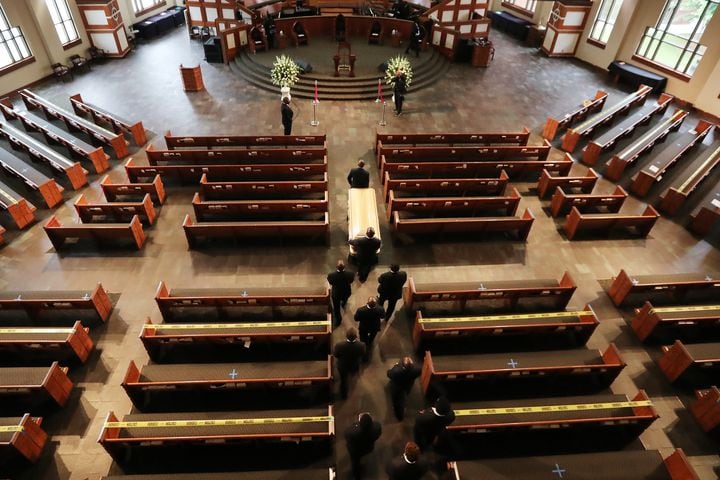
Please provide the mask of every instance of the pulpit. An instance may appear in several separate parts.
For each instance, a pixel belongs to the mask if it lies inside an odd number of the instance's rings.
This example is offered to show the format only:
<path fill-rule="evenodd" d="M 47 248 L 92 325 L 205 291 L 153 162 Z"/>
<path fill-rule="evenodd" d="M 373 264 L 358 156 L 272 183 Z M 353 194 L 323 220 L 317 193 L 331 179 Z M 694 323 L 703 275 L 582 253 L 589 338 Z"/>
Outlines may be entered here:
<path fill-rule="evenodd" d="M 354 77 L 354 67 L 356 59 L 356 55 L 351 53 L 351 46 L 349 42 L 343 41 L 338 42 L 337 54 L 333 57 L 335 69 L 334 76 L 339 76 L 341 72 L 348 73 L 350 77 Z"/>

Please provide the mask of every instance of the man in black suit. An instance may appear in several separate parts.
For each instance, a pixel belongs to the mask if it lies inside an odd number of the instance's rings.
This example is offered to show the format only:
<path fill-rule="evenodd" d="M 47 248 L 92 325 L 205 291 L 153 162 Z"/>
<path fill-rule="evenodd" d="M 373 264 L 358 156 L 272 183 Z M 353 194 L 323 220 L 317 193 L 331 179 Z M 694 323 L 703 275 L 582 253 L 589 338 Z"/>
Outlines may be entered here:
<path fill-rule="evenodd" d="M 359 160 L 357 165 L 357 167 L 350 170 L 347 179 L 349 184 L 351 188 L 368 188 L 370 180 L 369 172 L 364 169 L 365 164 L 363 160 Z"/>
<path fill-rule="evenodd" d="M 389 321 L 395 308 L 397 302 L 402 296 L 403 287 L 407 279 L 407 273 L 400 270 L 399 264 L 392 264 L 389 271 L 380 275 L 378 279 L 378 304 L 384 308 L 385 301 L 389 302 L 386 310 L 385 321 Z"/>
<path fill-rule="evenodd" d="M 372 349 L 372 345 L 375 337 L 380 329 L 381 321 L 385 314 L 384 310 L 381 306 L 377 305 L 377 301 L 374 297 L 370 297 L 366 305 L 357 309 L 354 317 L 355 321 L 359 323 L 359 332 L 361 341 L 366 345 L 366 352 L 363 361 L 368 362 Z"/>
<path fill-rule="evenodd" d="M 404 357 L 401 362 L 397 363 L 387 371 L 387 375 L 390 380 L 390 387 L 393 410 L 396 417 L 401 422 L 404 417 L 405 403 L 406 397 L 410 392 L 416 379 L 421 375 L 421 369 L 414 362 L 411 357 Z"/>
<path fill-rule="evenodd" d="M 366 355 L 366 346 L 358 340 L 358 331 L 354 327 L 348 329 L 346 333 L 346 340 L 336 343 L 333 349 L 333 355 L 337 360 L 336 362 L 340 378 L 340 383 L 341 397 L 346 400 L 348 393 L 349 376 L 358 372 L 360 367 L 361 360 Z"/>
<path fill-rule="evenodd" d="M 287 97 L 282 98 L 281 111 L 282 122 L 284 129 L 284 135 L 291 135 L 292 126 L 293 118 L 293 111 L 289 105 L 291 100 Z"/>
<path fill-rule="evenodd" d="M 331 295 L 333 310 L 333 324 L 335 328 L 342 323 L 342 311 L 345 307 L 348 299 L 351 294 L 351 285 L 355 277 L 354 273 L 345 270 L 345 264 L 342 260 L 338 260 L 335 271 L 327 275 L 327 280 L 331 287 Z"/>
<path fill-rule="evenodd" d="M 428 467 L 421 457 L 421 453 L 418 445 L 412 442 L 408 442 L 405 447 L 403 455 L 394 459 L 388 466 L 387 471 L 390 480 L 419 480 L 428 472 Z"/>
<path fill-rule="evenodd" d="M 356 248 L 356 261 L 358 268 L 358 278 L 361 283 L 366 281 L 372 266 L 378 261 L 377 252 L 381 245 L 381 241 L 375 237 L 375 231 L 373 227 L 368 227 L 365 236 L 352 239 L 348 243 Z"/>
<path fill-rule="evenodd" d="M 447 426 L 453 423 L 455 419 L 455 414 L 448 401 L 445 397 L 440 397 L 431 408 L 420 411 L 415 423 L 413 432 L 415 441 L 423 450 L 432 445 L 436 438 L 444 432 Z"/>
<path fill-rule="evenodd" d="M 382 428 L 380 423 L 373 420 L 369 413 L 362 413 L 358 416 L 358 420 L 347 428 L 344 433 L 345 438 L 348 451 L 351 461 L 353 477 L 357 480 L 361 479 L 361 463 L 362 457 L 372 452 L 376 441 L 381 436 Z"/>

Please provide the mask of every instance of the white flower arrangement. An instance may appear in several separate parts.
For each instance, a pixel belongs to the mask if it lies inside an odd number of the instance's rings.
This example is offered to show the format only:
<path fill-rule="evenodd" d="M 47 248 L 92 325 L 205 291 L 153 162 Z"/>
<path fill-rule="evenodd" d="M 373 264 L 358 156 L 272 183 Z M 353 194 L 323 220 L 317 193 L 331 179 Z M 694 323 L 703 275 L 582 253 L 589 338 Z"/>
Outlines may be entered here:
<path fill-rule="evenodd" d="M 388 59 L 388 66 L 385 73 L 386 84 L 392 85 L 392 80 L 398 71 L 404 72 L 405 82 L 406 87 L 409 87 L 412 81 L 413 75 L 412 67 L 407 57 L 403 56 L 399 56 Z"/>
<path fill-rule="evenodd" d="M 292 58 L 286 55 L 282 55 L 275 58 L 270 74 L 273 85 L 291 87 L 298 81 L 300 69 Z"/>

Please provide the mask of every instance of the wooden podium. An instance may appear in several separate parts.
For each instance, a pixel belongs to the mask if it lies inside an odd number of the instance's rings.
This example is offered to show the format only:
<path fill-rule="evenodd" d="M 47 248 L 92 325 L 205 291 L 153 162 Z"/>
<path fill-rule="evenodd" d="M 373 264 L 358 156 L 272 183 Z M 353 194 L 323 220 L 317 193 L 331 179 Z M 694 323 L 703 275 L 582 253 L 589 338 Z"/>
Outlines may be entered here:
<path fill-rule="evenodd" d="M 183 87 L 185 91 L 200 91 L 204 90 L 204 85 L 202 77 L 202 72 L 199 64 L 197 67 L 184 67 L 181 63 L 180 67 L 180 71 L 183 83 Z"/>

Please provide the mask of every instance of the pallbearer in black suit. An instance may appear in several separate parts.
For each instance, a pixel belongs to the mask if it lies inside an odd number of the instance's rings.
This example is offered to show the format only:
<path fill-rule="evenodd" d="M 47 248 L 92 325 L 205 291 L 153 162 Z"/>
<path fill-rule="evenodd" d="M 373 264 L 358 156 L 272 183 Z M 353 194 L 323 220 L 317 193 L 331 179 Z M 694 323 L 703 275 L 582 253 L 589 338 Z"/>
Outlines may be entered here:
<path fill-rule="evenodd" d="M 387 371 L 387 375 L 390 380 L 390 387 L 393 410 L 396 417 L 399 421 L 403 421 L 405 406 L 406 396 L 410 393 L 415 381 L 421 374 L 421 368 L 415 364 L 411 357 L 404 357 L 401 362 L 397 363 Z"/>
<path fill-rule="evenodd" d="M 387 472 L 390 480 L 419 480 L 428 472 L 428 467 L 426 463 L 421 457 L 421 453 L 418 445 L 412 442 L 408 442 L 405 447 L 404 452 L 401 456 L 396 458 L 388 465 Z"/>
<path fill-rule="evenodd" d="M 358 340 L 358 332 L 354 327 L 347 330 L 346 335 L 346 340 L 336 343 L 333 349 L 333 356 L 337 359 L 336 363 L 340 378 L 340 384 L 341 396 L 344 400 L 348 396 L 349 379 L 350 375 L 358 372 L 360 367 L 361 361 L 366 353 L 366 346 Z"/>
<path fill-rule="evenodd" d="M 345 307 L 348 299 L 351 294 L 351 285 L 355 277 L 355 273 L 345 270 L 345 264 L 342 260 L 338 260 L 336 270 L 327 275 L 327 280 L 331 287 L 331 296 L 333 308 L 333 324 L 335 328 L 342 323 L 342 311 Z"/>
<path fill-rule="evenodd" d="M 350 170 L 347 179 L 349 184 L 351 188 L 368 188 L 370 180 L 369 172 L 364 169 L 365 161 L 360 160 L 357 167 Z"/>
<path fill-rule="evenodd" d="M 347 428 L 344 433 L 348 452 L 351 460 L 353 477 L 357 480 L 361 479 L 361 463 L 362 457 L 372 452 L 376 441 L 381 436 L 382 428 L 380 423 L 373 420 L 369 413 L 362 413 L 358 416 L 358 420 Z"/>
<path fill-rule="evenodd" d="M 440 397 L 435 403 L 433 407 L 421 411 L 416 419 L 413 433 L 415 441 L 423 450 L 432 445 L 436 438 L 444 432 L 447 426 L 453 423 L 455 419 L 455 414 L 448 401 L 445 397 Z"/>
<path fill-rule="evenodd" d="M 293 110 L 289 107 L 290 99 L 287 97 L 282 98 L 281 111 L 282 122 L 284 129 L 284 135 L 291 135 L 293 116 L 294 115 Z"/>
<path fill-rule="evenodd" d="M 364 359 L 367 362 L 370 356 L 374 339 L 380 329 L 381 321 L 385 314 L 383 308 L 377 304 L 375 297 L 370 297 L 366 305 L 357 309 L 354 317 L 355 321 L 359 323 L 360 340 L 366 345 L 366 351 Z"/>
<path fill-rule="evenodd" d="M 362 282 L 366 281 L 372 266 L 378 261 L 377 252 L 381 245 L 381 241 L 375 237 L 375 231 L 372 227 L 368 227 L 365 236 L 352 239 L 348 243 L 356 248 L 356 261 L 358 268 L 358 279 Z"/>
<path fill-rule="evenodd" d="M 407 279 L 407 273 L 400 270 L 399 264 L 392 264 L 389 271 L 380 275 L 378 279 L 378 304 L 384 308 L 385 301 L 388 301 L 385 317 L 385 321 L 389 320 L 393 313 L 397 302 L 402 296 L 403 287 Z"/>

